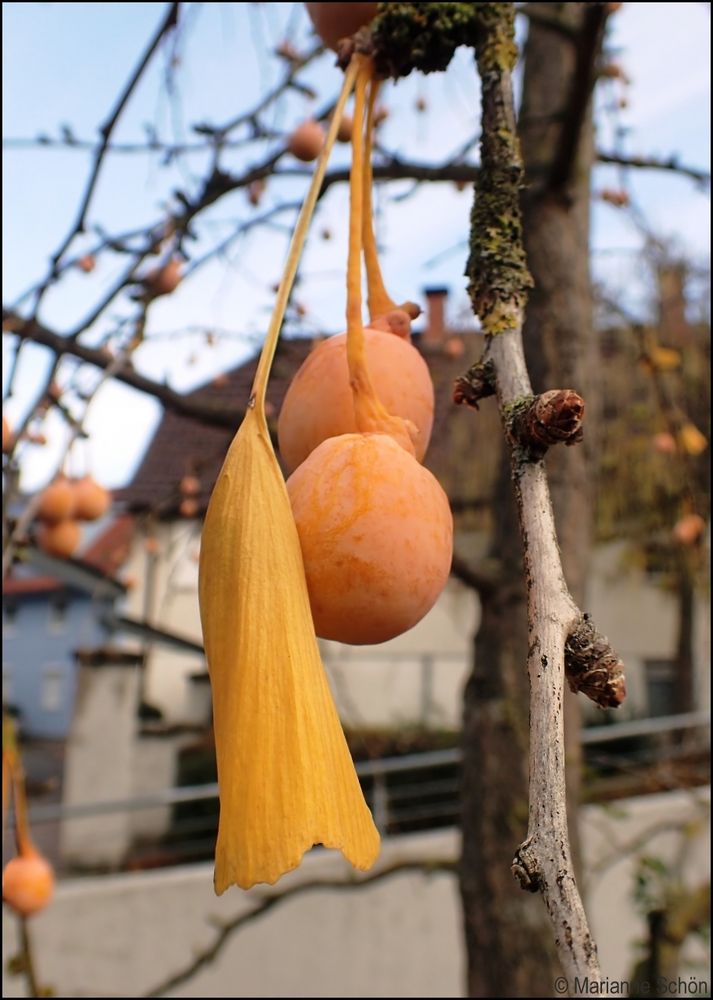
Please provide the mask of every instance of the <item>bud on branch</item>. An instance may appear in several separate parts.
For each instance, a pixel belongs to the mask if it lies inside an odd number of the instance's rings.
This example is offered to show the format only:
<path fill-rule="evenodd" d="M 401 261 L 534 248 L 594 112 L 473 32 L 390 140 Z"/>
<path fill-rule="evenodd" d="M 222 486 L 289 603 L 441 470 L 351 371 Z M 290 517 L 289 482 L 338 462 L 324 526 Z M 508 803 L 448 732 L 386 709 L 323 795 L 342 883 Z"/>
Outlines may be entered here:
<path fill-rule="evenodd" d="M 539 395 L 522 397 L 509 405 L 506 415 L 509 434 L 512 440 L 526 451 L 530 460 L 536 461 L 543 457 L 549 446 L 562 442 L 569 446 L 581 441 L 583 436 L 584 401 L 573 389 L 561 390 L 551 390 Z"/>
<path fill-rule="evenodd" d="M 568 637 L 565 647 L 565 670 L 570 688 L 575 693 L 580 691 L 602 708 L 616 708 L 625 700 L 626 688 L 624 674 L 624 665 L 605 637 L 597 631 L 586 613 Z"/>

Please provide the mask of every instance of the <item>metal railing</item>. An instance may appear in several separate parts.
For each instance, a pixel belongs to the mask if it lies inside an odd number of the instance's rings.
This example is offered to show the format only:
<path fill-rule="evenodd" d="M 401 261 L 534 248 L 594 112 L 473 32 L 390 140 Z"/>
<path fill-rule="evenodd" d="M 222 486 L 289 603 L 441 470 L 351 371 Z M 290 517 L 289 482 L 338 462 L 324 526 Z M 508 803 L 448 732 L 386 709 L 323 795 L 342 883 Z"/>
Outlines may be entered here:
<path fill-rule="evenodd" d="M 434 780 L 431 771 L 448 767 L 457 768 L 463 759 L 460 747 L 416 753 L 400 756 L 360 761 L 356 765 L 357 774 L 368 787 L 376 824 L 383 832 L 398 821 L 405 821 L 409 818 L 428 818 L 428 808 L 434 816 L 457 814 L 457 778 Z M 30 823 L 38 824 L 67 819 L 76 819 L 108 814 L 213 800 L 219 796 L 217 782 L 198 785 L 168 788 L 150 794 L 121 799 L 70 804 L 60 803 L 32 806 L 29 811 Z M 710 713 L 697 712 L 658 718 L 638 720 L 582 729 L 581 737 L 582 745 L 600 745 L 623 739 L 662 735 L 710 728 Z M 430 772 L 420 781 L 411 781 L 401 784 L 390 779 L 397 775 L 415 775 L 422 771 Z M 421 809 L 407 808 L 413 800 L 423 803 L 425 798 L 429 801 Z M 444 804 L 437 800 L 443 795 L 450 800 Z"/>

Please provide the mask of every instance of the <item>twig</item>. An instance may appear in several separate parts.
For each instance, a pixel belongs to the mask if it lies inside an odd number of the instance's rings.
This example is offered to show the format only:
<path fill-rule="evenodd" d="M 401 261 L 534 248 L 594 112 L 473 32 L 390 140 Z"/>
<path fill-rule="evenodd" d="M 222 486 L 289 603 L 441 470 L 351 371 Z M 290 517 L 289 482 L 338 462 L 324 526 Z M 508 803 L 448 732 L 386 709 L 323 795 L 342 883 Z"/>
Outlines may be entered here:
<path fill-rule="evenodd" d="M 476 569 L 471 563 L 454 551 L 451 568 L 451 576 L 479 593 L 492 592 L 495 588 L 497 580 L 495 574 L 483 571 L 482 567 Z"/>
<path fill-rule="evenodd" d="M 604 164 L 612 164 L 635 169 L 649 169 L 680 173 L 703 185 L 710 185 L 710 173 L 701 169 L 688 166 L 679 162 L 676 156 L 671 156 L 667 158 L 660 158 L 653 156 L 626 156 L 601 150 L 597 150 L 596 157 L 597 161 Z"/>
<path fill-rule="evenodd" d="M 141 375 L 126 363 L 123 367 L 114 370 L 113 375 L 117 380 L 159 399 L 167 409 L 212 425 L 235 429 L 244 413 L 244 406 L 231 407 L 222 402 L 198 396 L 179 393 L 165 384 Z M 15 314 L 3 310 L 3 322 L 10 322 L 10 332 L 22 340 L 29 340 L 48 348 L 59 358 L 65 355 L 75 357 L 100 369 L 107 369 L 115 360 L 101 349 L 89 347 L 58 333 L 39 323 L 23 319 Z M 41 396 L 46 395 L 46 388 Z"/>
<path fill-rule="evenodd" d="M 100 128 L 101 142 L 95 153 L 92 169 L 76 220 L 71 230 L 52 259 L 53 267 L 59 262 L 74 237 L 83 231 L 88 210 L 97 183 L 103 160 L 109 145 L 111 135 L 123 111 L 149 62 L 164 36 L 175 27 L 178 21 L 179 3 L 170 3 L 169 8 L 155 35 L 104 124 Z"/>
<path fill-rule="evenodd" d="M 18 914 L 18 921 L 20 930 L 21 950 L 19 958 L 22 968 L 22 972 L 25 976 L 30 997 L 41 997 L 44 992 L 38 980 L 35 967 L 34 956 L 28 918 Z"/>
<path fill-rule="evenodd" d="M 596 951 L 575 881 L 567 825 L 563 712 L 565 643 L 582 617 L 565 584 L 545 469 L 542 460 L 526 453 L 510 436 L 511 464 L 523 545 L 528 604 L 528 669 L 530 680 L 530 796 L 528 836 L 516 853 L 512 868 L 524 889 L 541 892 L 552 923 L 560 962 L 569 981 L 586 975 L 591 985 L 602 981 Z M 523 173 L 516 132 L 511 75 L 515 62 L 513 4 L 481 3 L 481 31 L 475 47 L 482 88 L 481 166 L 473 214 L 471 254 L 468 267 L 472 302 L 486 332 L 486 353 L 494 368 L 498 401 L 507 434 L 514 408 L 533 397 L 521 337 L 527 289 L 531 283 L 524 259 L 519 201 Z"/>
<path fill-rule="evenodd" d="M 346 879 L 320 879 L 299 884 L 274 894 L 252 895 L 257 901 L 253 908 L 230 921 L 218 925 L 218 932 L 213 943 L 198 953 L 194 959 L 181 970 L 161 982 L 145 993 L 145 997 L 159 997 L 191 979 L 200 969 L 214 961 L 230 937 L 239 929 L 261 917 L 270 910 L 288 900 L 306 893 L 323 890 L 350 891 L 364 888 L 397 874 L 412 872 L 421 872 L 427 875 L 438 873 L 451 873 L 455 871 L 455 863 L 441 860 L 397 862 L 388 867 L 364 876 L 353 875 Z"/>

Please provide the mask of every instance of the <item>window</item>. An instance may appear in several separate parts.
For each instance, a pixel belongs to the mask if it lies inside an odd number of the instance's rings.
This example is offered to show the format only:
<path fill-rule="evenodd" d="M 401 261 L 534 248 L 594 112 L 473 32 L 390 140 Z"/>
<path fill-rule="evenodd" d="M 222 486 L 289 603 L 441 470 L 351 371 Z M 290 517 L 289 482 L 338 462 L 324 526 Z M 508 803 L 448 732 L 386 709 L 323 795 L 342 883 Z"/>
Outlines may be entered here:
<path fill-rule="evenodd" d="M 47 665 L 43 671 L 42 682 L 40 696 L 40 703 L 43 710 L 49 712 L 55 712 L 61 709 L 63 701 L 64 677 L 65 669 L 59 665 Z"/>
<path fill-rule="evenodd" d="M 644 662 L 648 707 L 648 713 L 650 717 L 659 717 L 673 714 L 675 701 L 675 661 L 667 659 L 649 659 Z"/>
<path fill-rule="evenodd" d="M 64 631 L 66 623 L 67 603 L 63 600 L 55 600 L 50 603 L 49 620 L 49 630 L 53 633 L 60 633 Z"/>
<path fill-rule="evenodd" d="M 2 699 L 3 705 L 8 705 L 12 703 L 13 673 L 12 668 L 6 664 L 3 666 L 2 677 Z"/>
<path fill-rule="evenodd" d="M 17 620 L 18 608 L 17 604 L 9 601 L 3 604 L 3 635 L 7 637 L 15 634 L 15 628 Z"/>

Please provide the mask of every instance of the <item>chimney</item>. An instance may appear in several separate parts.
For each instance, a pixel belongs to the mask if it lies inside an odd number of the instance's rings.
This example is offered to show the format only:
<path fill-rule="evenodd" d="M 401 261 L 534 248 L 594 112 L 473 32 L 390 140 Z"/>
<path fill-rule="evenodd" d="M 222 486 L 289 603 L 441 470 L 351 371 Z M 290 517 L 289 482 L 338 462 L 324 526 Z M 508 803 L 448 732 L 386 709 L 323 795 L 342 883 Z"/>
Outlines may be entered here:
<path fill-rule="evenodd" d="M 448 296 L 448 289 L 444 287 L 433 287 L 424 289 L 427 302 L 427 308 L 426 325 L 422 334 L 421 343 L 424 347 L 441 347 L 446 339 L 445 314 L 445 308 Z"/>
<path fill-rule="evenodd" d="M 686 303 L 685 294 L 685 270 L 682 265 L 661 265 L 658 270 L 658 289 L 660 302 L 659 309 L 659 320 L 660 330 L 664 341 L 672 345 L 683 345 L 688 338 L 689 326 L 685 314 Z"/>

